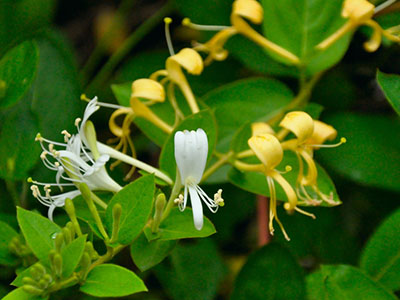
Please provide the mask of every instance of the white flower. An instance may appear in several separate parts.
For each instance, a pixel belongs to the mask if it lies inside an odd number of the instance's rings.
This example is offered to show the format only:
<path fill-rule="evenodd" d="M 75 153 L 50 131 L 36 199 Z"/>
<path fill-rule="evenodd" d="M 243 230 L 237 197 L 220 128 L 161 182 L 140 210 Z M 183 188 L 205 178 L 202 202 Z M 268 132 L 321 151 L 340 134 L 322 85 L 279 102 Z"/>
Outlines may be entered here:
<path fill-rule="evenodd" d="M 34 183 L 31 187 L 34 196 L 44 205 L 49 207 L 48 215 L 51 220 L 54 208 L 64 206 L 66 198 L 73 198 L 80 194 L 80 190 L 75 190 L 54 196 L 50 195 L 51 190 L 50 187 L 54 185 L 59 187 L 62 191 L 64 186 L 70 186 L 74 187 L 82 183 L 86 183 L 91 190 L 103 190 L 117 192 L 122 189 L 108 174 L 105 168 L 105 164 L 111 157 L 107 154 L 100 154 L 97 148 L 97 143 L 94 130 L 86 129 L 88 118 L 100 107 L 97 104 L 97 99 L 96 97 L 88 103 L 84 113 L 83 120 L 79 119 L 75 121 L 78 133 L 74 136 L 64 130 L 62 131 L 65 143 L 54 142 L 44 138 L 39 133 L 35 139 L 39 141 L 43 151 L 40 156 L 45 166 L 51 170 L 56 171 L 56 183 L 41 183 L 28 178 L 28 181 Z M 37 185 L 44 186 L 45 195 L 42 195 Z M 60 183 L 61 179 L 67 182 Z M 55 149 L 56 147 L 61 149 Z"/>
<path fill-rule="evenodd" d="M 215 213 L 218 209 L 218 207 L 223 205 L 223 200 L 221 197 L 221 189 L 214 196 L 214 200 L 209 197 L 199 186 L 206 165 L 208 152 L 208 143 L 207 136 L 203 129 L 200 128 L 195 131 L 188 131 L 188 130 L 176 132 L 174 139 L 175 147 L 175 158 L 179 172 L 182 185 L 184 185 L 184 197 L 180 196 L 176 201 L 179 205 L 179 209 L 182 211 L 185 209 L 187 201 L 187 194 L 189 190 L 192 207 L 194 222 L 194 224 L 197 230 L 201 230 L 203 226 L 203 210 L 200 198 L 204 202 L 211 211 Z"/>

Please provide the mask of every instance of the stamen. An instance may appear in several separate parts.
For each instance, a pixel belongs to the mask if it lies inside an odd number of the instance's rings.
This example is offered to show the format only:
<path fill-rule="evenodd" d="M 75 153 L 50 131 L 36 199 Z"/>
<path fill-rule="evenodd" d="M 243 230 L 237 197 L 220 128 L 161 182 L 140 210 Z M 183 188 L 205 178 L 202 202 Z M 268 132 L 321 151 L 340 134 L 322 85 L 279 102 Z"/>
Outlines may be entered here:
<path fill-rule="evenodd" d="M 92 100 L 90 99 L 85 95 L 87 94 L 81 94 L 80 99 L 83 101 L 89 102 Z"/>
<path fill-rule="evenodd" d="M 182 25 L 196 30 L 203 31 L 220 31 L 225 29 L 230 28 L 230 26 L 220 25 L 203 25 L 192 23 L 190 19 L 188 18 L 184 18 L 182 21 Z"/>
<path fill-rule="evenodd" d="M 72 135 L 66 130 L 64 130 L 60 133 L 64 135 L 64 141 L 67 143 L 69 139 L 69 137 L 70 139 Z"/>
<path fill-rule="evenodd" d="M 81 118 L 76 118 L 74 123 L 76 127 L 78 127 L 80 122 L 81 122 Z"/>
<path fill-rule="evenodd" d="M 280 171 L 276 170 L 281 174 L 285 174 L 291 171 L 292 171 L 292 167 L 290 165 L 286 165 L 285 167 L 285 171 Z"/>
<path fill-rule="evenodd" d="M 54 149 L 54 144 L 50 143 L 48 147 L 50 152 L 54 154 L 55 150 Z"/>
<path fill-rule="evenodd" d="M 214 195 L 214 200 L 215 204 L 217 204 L 219 206 L 223 207 L 225 205 L 224 200 L 222 197 L 222 189 L 219 189 Z"/>
<path fill-rule="evenodd" d="M 168 17 L 166 17 L 165 19 L 164 17 L 165 29 L 165 34 L 168 48 L 170 55 L 171 56 L 175 55 L 175 54 L 172 43 L 169 27 L 169 24 L 172 23 L 172 19 Z"/>
<path fill-rule="evenodd" d="M 46 160 L 46 155 L 49 153 L 47 151 L 43 151 L 40 155 L 40 157 L 42 160 Z"/>
<path fill-rule="evenodd" d="M 334 144 L 326 145 L 324 144 L 320 145 L 314 144 L 306 145 L 310 147 L 321 148 L 332 148 L 337 147 L 347 142 L 347 139 L 344 137 L 342 137 L 338 143 Z"/>
<path fill-rule="evenodd" d="M 97 102 L 98 107 L 99 106 L 115 109 L 125 108 L 127 107 L 115 104 L 103 102 Z"/>
<path fill-rule="evenodd" d="M 305 211 L 301 209 L 296 206 L 294 209 L 298 212 L 307 216 L 311 217 L 312 219 L 316 219 L 315 215 L 311 213 Z"/>
<path fill-rule="evenodd" d="M 42 141 L 43 139 L 40 133 L 37 133 L 36 138 L 35 136 L 35 141 Z"/>
<path fill-rule="evenodd" d="M 179 205 L 183 204 L 184 198 L 182 194 L 180 194 L 174 201 L 175 204 Z"/>
<path fill-rule="evenodd" d="M 382 3 L 376 7 L 375 6 L 374 13 L 375 14 L 376 14 L 389 6 L 395 3 L 398 0 L 387 0 L 387 1 Z"/>

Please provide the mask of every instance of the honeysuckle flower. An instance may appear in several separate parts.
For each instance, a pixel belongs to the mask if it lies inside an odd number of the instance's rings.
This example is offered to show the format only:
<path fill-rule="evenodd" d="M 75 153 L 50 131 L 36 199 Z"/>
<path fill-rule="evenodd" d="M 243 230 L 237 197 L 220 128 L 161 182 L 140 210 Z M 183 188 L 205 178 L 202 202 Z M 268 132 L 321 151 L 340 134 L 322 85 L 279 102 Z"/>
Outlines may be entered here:
<path fill-rule="evenodd" d="M 317 183 L 318 171 L 313 156 L 313 151 L 320 148 L 335 147 L 347 141 L 343 137 L 339 144 L 325 145 L 322 144 L 328 140 L 332 140 L 336 138 L 337 134 L 336 130 L 331 126 L 320 121 L 312 119 L 307 113 L 300 111 L 296 111 L 286 114 L 279 125 L 296 136 L 296 138 L 282 142 L 282 148 L 285 150 L 291 150 L 296 154 L 299 162 L 298 184 L 297 193 L 300 199 L 304 201 L 305 204 L 312 205 L 317 205 L 324 201 L 331 205 L 337 205 L 338 203 L 332 200 L 332 192 L 329 196 L 322 193 L 319 189 Z M 312 198 L 306 190 L 306 186 L 311 187 L 322 200 Z M 303 160 L 307 166 L 307 174 L 304 174 Z"/>
<path fill-rule="evenodd" d="M 175 154 L 175 158 L 182 185 L 184 186 L 184 195 L 179 195 L 175 202 L 179 205 L 179 209 L 183 211 L 187 205 L 188 191 L 190 198 L 192 207 L 194 223 L 197 230 L 201 230 L 203 226 L 203 210 L 201 202 L 202 200 L 213 213 L 217 211 L 219 206 L 223 206 L 224 202 L 221 194 L 223 190 L 219 190 L 214 196 L 213 200 L 200 188 L 199 184 L 202 178 L 204 170 L 206 165 L 208 153 L 208 141 L 206 133 L 200 127 L 199 129 L 190 131 L 186 130 L 176 132 L 174 138 Z"/>
<path fill-rule="evenodd" d="M 399 43 L 400 41 L 400 37 L 394 34 L 394 27 L 390 29 L 384 30 L 377 22 L 372 19 L 374 15 L 383 8 L 387 6 L 384 3 L 376 8 L 373 4 L 366 0 L 345 0 L 343 3 L 342 11 L 341 13 L 342 17 L 348 19 L 346 23 L 334 33 L 326 39 L 316 46 L 319 49 L 326 49 L 342 37 L 347 33 L 353 31 L 360 26 L 364 25 L 372 28 L 373 33 L 369 41 L 364 43 L 364 47 L 367 51 L 372 52 L 377 50 L 381 43 L 382 35 L 391 41 Z M 393 2 L 389 0 L 388 2 Z"/>
<path fill-rule="evenodd" d="M 228 54 L 227 50 L 223 48 L 224 45 L 229 38 L 236 34 L 241 34 L 261 46 L 283 57 L 292 64 L 297 64 L 300 62 L 298 57 L 287 50 L 270 41 L 253 29 L 245 20 L 246 19 L 255 24 L 261 24 L 263 17 L 263 9 L 260 3 L 255 0 L 235 0 L 232 5 L 231 22 L 232 26 L 218 26 L 200 25 L 192 23 L 187 18 L 183 20 L 183 25 L 199 30 L 206 30 L 219 31 L 216 35 L 207 42 L 203 44 L 199 44 L 194 47 L 195 50 L 205 52 L 209 54 L 205 61 L 205 64 L 209 64 L 212 60 L 224 60 Z"/>
<path fill-rule="evenodd" d="M 121 188 L 108 174 L 105 168 L 105 164 L 111 157 L 107 154 L 101 154 L 98 150 L 96 136 L 93 125 L 88 119 L 98 108 L 96 97 L 87 104 L 82 120 L 78 118 L 75 122 L 78 133 L 74 136 L 63 129 L 62 133 L 64 136 L 64 143 L 55 142 L 47 139 L 38 134 L 35 140 L 39 141 L 43 151 L 40 157 L 47 168 L 56 172 L 56 183 L 42 183 L 29 178 L 28 181 L 32 183 L 31 189 L 34 197 L 38 199 L 42 204 L 49 207 L 48 215 L 51 220 L 55 207 L 63 206 L 66 198 L 73 198 L 80 194 L 80 190 L 74 190 L 54 196 L 51 195 L 51 186 L 58 186 L 62 192 L 65 186 L 76 187 L 81 183 L 86 183 L 91 190 L 104 190 L 114 192 L 118 192 Z M 44 186 L 45 195 L 41 195 L 38 185 Z"/>

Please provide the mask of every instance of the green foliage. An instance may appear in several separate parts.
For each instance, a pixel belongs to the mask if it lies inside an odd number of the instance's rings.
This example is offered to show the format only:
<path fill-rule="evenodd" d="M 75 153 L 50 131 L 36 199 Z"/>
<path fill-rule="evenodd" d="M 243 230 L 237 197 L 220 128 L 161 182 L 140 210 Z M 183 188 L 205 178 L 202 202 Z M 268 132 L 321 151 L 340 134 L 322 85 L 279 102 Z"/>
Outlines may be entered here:
<path fill-rule="evenodd" d="M 334 65 L 341 59 L 348 47 L 350 40 L 350 35 L 348 34 L 330 47 L 324 51 L 318 50 L 314 47 L 338 30 L 345 22 L 341 15 L 342 1 L 329 1 L 329 3 L 323 0 L 287 0 L 283 1 L 263 0 L 264 15 L 263 30 L 266 37 L 273 42 L 288 50 L 300 58 L 302 66 L 304 66 L 309 74 L 313 74 L 317 72 L 322 71 Z M 274 59 L 285 62 L 285 60 L 276 55 L 273 55 Z"/>
<path fill-rule="evenodd" d="M 374 282 L 360 270 L 352 266 L 342 265 L 332 266 L 326 265 L 321 267 L 321 269 L 313 273 L 307 277 L 307 286 L 308 296 L 310 300 L 328 299 L 339 300 L 352 300 L 358 298 L 368 300 L 383 299 L 381 300 L 392 299 L 397 299 L 394 295 L 384 289 L 381 285 Z"/>
<path fill-rule="evenodd" d="M 210 107 L 215 109 L 215 117 L 218 123 L 218 141 L 217 150 L 222 151 L 228 151 L 229 143 L 233 135 L 242 125 L 250 120 L 254 121 L 266 121 L 283 109 L 290 101 L 293 97 L 292 92 L 282 83 L 276 80 L 261 78 L 251 78 L 231 83 L 215 90 L 209 93 L 203 97 L 203 101 Z"/>
<path fill-rule="evenodd" d="M 392 106 L 396 113 L 400 115 L 400 77 L 399 75 L 391 74 L 386 74 L 378 70 L 377 75 L 377 80 L 385 95 L 387 99 Z"/>
<path fill-rule="evenodd" d="M 26 292 L 21 288 L 17 288 L 5 296 L 2 300 L 39 300 L 46 299 L 46 298 L 39 296 L 35 296 L 31 294 Z"/>
<path fill-rule="evenodd" d="M 18 207 L 17 210 L 17 215 L 18 223 L 26 241 L 32 251 L 36 256 L 40 260 L 44 260 L 48 258 L 48 255 L 51 250 L 54 249 L 54 239 L 57 234 L 61 231 L 61 228 L 52 222 L 48 219 L 42 216 L 37 213 L 26 210 L 22 208 Z"/>
<path fill-rule="evenodd" d="M 148 241 L 144 233 L 143 233 L 134 241 L 130 248 L 132 258 L 135 264 L 142 272 L 147 270 L 153 267 L 163 261 L 167 257 L 177 244 L 177 240 L 163 240 L 157 239 L 152 241 Z"/>
<path fill-rule="evenodd" d="M 400 210 L 398 209 L 381 224 L 372 236 L 364 249 L 361 258 L 361 268 L 365 270 L 371 278 L 384 286 L 389 290 L 396 291 L 400 289 L 400 239 L 398 234 L 400 230 Z"/>
<path fill-rule="evenodd" d="M 122 244 L 131 244 L 136 237 L 140 234 L 148 219 L 152 210 L 154 193 L 155 192 L 154 177 L 153 175 L 146 175 L 126 186 L 111 199 L 106 211 L 106 224 L 110 233 L 113 225 L 112 209 L 114 205 L 119 204 L 122 206 L 122 213 L 119 224 L 119 232 L 117 241 Z"/>
<path fill-rule="evenodd" d="M 150 228 L 146 227 L 144 231 L 146 236 L 149 241 L 158 240 L 164 241 L 173 240 L 183 239 L 188 238 L 200 238 L 210 236 L 216 232 L 215 228 L 208 218 L 204 217 L 204 224 L 202 229 L 198 230 L 194 227 L 193 220 L 192 212 L 190 208 L 186 208 L 183 212 L 180 212 L 178 208 L 172 209 L 170 214 L 161 224 L 157 233 L 152 233 Z"/>
<path fill-rule="evenodd" d="M 171 254 L 169 266 L 165 263 L 158 266 L 155 271 L 157 277 L 172 299 L 182 299 L 186 300 L 193 299 L 197 299 L 210 300 L 214 298 L 218 285 L 223 277 L 225 269 L 214 244 L 208 238 L 194 243 L 182 243 L 177 246 Z"/>
<path fill-rule="evenodd" d="M 38 61 L 38 50 L 36 44 L 31 41 L 26 41 L 6 53 L 0 61 L 0 107 L 5 108 L 13 105 L 19 101 L 26 92 L 31 84 L 36 73 Z"/>
<path fill-rule="evenodd" d="M 82 257 L 85 247 L 86 240 L 86 236 L 81 236 L 73 241 L 65 247 L 62 249 L 61 253 L 63 260 L 63 265 L 62 276 L 63 278 L 67 278 L 72 275 L 73 272 L 76 268 Z"/>
<path fill-rule="evenodd" d="M 110 264 L 104 264 L 95 267 L 90 272 L 84 284 L 80 288 L 81 291 L 87 294 L 98 297 L 120 297 L 148 290 L 141 279 L 131 271 L 118 265 Z"/>
<path fill-rule="evenodd" d="M 329 169 L 333 170 L 341 175 L 351 179 L 361 184 L 378 187 L 395 191 L 400 191 L 400 177 L 397 175 L 400 168 L 400 161 L 397 154 L 400 148 L 400 140 L 392 138 L 400 131 L 400 123 L 395 119 L 381 115 L 367 115 L 351 113 L 335 113 L 328 116 L 323 120 L 330 124 L 336 128 L 340 135 L 346 137 L 347 143 L 333 150 L 320 151 L 317 156 L 322 163 Z"/>
<path fill-rule="evenodd" d="M 251 254 L 236 279 L 236 283 L 231 298 L 232 300 L 249 299 L 305 299 L 305 282 L 302 270 L 288 250 L 278 244 L 270 244 Z"/>
<path fill-rule="evenodd" d="M 10 227 L 7 223 L 0 221 L 0 264 L 3 265 L 11 265 L 9 266 L 15 265 L 17 261 L 15 256 L 11 254 L 9 247 L 11 240 L 19 235 L 18 234 L 11 226 Z"/>

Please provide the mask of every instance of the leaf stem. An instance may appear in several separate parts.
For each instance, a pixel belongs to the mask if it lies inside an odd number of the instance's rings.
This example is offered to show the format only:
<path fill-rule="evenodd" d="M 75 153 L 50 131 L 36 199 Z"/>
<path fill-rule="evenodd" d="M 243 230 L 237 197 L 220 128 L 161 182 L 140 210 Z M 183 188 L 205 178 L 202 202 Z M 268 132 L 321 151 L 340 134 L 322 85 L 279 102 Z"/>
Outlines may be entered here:
<path fill-rule="evenodd" d="M 204 181 L 216 171 L 226 163 L 228 162 L 230 158 L 234 155 L 234 152 L 232 151 L 227 152 L 229 153 L 224 154 L 221 156 L 219 156 L 219 160 L 217 161 L 204 172 L 202 179 L 202 181 Z"/>

